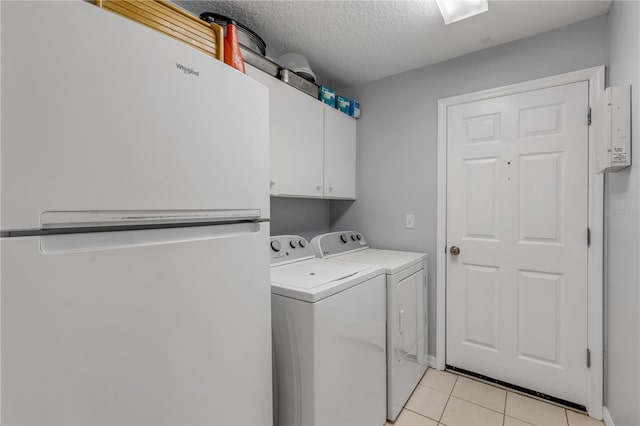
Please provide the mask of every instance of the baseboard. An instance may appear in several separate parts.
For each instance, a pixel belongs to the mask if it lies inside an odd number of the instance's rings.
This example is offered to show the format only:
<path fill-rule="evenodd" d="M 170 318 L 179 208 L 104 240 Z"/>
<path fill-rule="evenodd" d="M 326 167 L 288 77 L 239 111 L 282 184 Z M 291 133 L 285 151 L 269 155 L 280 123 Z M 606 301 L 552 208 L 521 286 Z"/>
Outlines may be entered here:
<path fill-rule="evenodd" d="M 425 361 L 426 365 L 430 368 L 436 369 L 437 368 L 436 357 L 434 356 L 429 355 L 425 355 Z"/>
<path fill-rule="evenodd" d="M 603 419 L 605 426 L 614 426 L 614 423 L 610 413 L 607 408 L 608 407 L 603 407 L 602 411 Z"/>

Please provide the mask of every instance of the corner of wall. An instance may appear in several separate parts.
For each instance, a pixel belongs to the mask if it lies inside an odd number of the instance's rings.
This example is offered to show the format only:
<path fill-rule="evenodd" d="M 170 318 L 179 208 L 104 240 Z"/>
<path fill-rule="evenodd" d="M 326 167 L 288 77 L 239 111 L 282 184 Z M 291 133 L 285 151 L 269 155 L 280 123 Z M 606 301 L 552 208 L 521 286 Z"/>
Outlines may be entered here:
<path fill-rule="evenodd" d="M 640 2 L 613 0 L 607 18 L 607 32 L 609 51 L 608 86 L 632 84 L 632 167 L 606 176 L 606 210 L 616 214 L 605 214 L 606 239 L 605 244 L 605 351 L 605 398 L 606 408 L 603 413 L 607 425 L 613 424 L 613 418 L 620 424 L 640 424 L 640 290 L 637 285 L 640 280 L 640 265 L 637 261 L 640 255 L 640 114 L 638 114 L 640 102 Z"/>

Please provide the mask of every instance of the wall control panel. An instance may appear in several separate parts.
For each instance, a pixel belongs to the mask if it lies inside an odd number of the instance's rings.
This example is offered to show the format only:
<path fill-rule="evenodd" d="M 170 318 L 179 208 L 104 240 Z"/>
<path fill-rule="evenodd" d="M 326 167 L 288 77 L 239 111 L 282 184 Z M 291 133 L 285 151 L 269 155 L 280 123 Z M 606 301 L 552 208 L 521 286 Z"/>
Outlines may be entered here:
<path fill-rule="evenodd" d="M 596 144 L 596 169 L 597 173 L 616 172 L 631 165 L 631 86 L 627 85 L 606 88 L 596 108 L 595 124 L 598 126 Z"/>

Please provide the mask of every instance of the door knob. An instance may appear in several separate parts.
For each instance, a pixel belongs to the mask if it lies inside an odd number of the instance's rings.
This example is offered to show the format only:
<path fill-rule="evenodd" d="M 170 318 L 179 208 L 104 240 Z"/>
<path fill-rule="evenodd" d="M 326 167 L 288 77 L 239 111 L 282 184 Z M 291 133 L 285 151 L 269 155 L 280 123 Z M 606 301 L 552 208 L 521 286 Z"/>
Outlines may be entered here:
<path fill-rule="evenodd" d="M 452 255 L 456 255 L 456 256 L 460 254 L 460 248 L 456 246 L 452 246 L 451 248 L 450 246 L 450 254 Z"/>

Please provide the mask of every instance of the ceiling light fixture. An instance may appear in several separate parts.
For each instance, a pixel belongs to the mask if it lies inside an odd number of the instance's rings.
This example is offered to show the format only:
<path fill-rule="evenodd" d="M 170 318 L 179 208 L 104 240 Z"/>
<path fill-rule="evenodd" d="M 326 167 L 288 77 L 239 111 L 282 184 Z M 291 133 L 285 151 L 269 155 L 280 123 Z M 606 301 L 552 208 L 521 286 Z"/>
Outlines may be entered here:
<path fill-rule="evenodd" d="M 488 0 L 435 0 L 444 19 L 445 25 L 447 25 L 488 11 Z"/>

